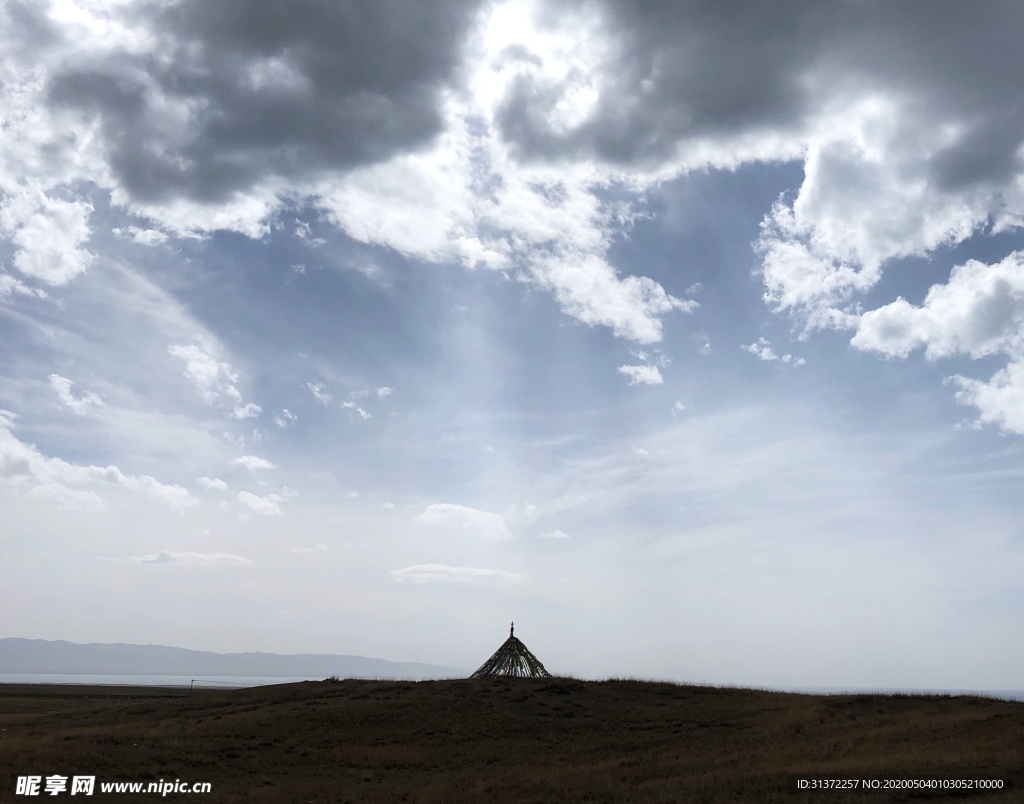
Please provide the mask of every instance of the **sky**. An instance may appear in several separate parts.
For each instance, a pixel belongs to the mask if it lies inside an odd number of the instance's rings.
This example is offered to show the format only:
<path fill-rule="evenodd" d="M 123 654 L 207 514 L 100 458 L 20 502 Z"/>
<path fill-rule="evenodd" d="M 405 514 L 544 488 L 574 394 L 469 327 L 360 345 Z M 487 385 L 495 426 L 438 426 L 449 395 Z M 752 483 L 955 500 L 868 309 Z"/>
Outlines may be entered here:
<path fill-rule="evenodd" d="M 702 0 L 378 0 L 374 3 L 252 0 L 0 0 L 0 591 L 0 636 L 168 645 L 204 650 L 341 653 L 476 669 L 506 637 L 509 624 L 551 672 L 590 678 L 629 676 L 722 684 L 1024 689 L 1024 99 L 1024 7 L 1013 1 L 786 0 L 770 4 Z"/>

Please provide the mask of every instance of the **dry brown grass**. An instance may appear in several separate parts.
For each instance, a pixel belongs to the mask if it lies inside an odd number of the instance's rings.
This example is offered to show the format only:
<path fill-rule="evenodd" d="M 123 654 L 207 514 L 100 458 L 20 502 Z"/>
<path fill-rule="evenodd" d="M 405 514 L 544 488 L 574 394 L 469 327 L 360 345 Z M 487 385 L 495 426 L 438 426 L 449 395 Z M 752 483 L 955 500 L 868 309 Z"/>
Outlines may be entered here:
<path fill-rule="evenodd" d="M 990 802 L 1024 800 L 1024 703 L 965 697 L 861 695 L 819 696 L 628 681 L 589 682 L 556 679 L 417 682 L 333 681 L 182 695 L 100 694 L 86 690 L 0 690 L 0 801 L 31 800 L 14 796 L 15 776 L 33 773 L 94 774 L 101 780 L 182 779 L 213 782 L 213 792 L 201 800 L 232 802 L 559 802 L 774 802 L 794 798 L 808 802 L 955 800 Z M 963 795 L 929 792 L 797 793 L 797 778 L 1003 778 L 1003 792 Z"/>

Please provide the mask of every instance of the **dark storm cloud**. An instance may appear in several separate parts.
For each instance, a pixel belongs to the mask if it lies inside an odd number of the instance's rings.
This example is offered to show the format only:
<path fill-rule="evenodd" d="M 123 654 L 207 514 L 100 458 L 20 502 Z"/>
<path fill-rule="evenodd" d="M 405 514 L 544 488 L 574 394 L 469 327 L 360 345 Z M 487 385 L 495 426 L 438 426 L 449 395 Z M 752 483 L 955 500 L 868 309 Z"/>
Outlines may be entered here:
<path fill-rule="evenodd" d="M 562 95 L 563 87 L 538 82 L 530 73 L 517 78 L 499 111 L 498 121 L 504 132 L 528 156 L 555 156 L 589 152 L 613 163 L 659 161 L 670 154 L 680 138 L 742 130 L 798 118 L 806 102 L 805 92 L 797 85 L 795 66 L 808 61 L 820 45 L 810 36 L 801 37 L 793 27 L 810 24 L 811 0 L 785 3 L 635 3 L 610 1 L 596 4 L 616 42 L 615 56 L 600 69 L 603 88 L 595 116 L 567 136 L 559 136 L 550 124 L 552 110 Z M 554 4 L 568 10 L 584 4 L 568 1 Z"/>
<path fill-rule="evenodd" d="M 571 81 L 557 85 L 525 72 L 514 81 L 498 112 L 503 135 L 528 159 L 592 156 L 617 165 L 655 164 L 672 155 L 680 142 L 697 138 L 721 139 L 744 134 L 769 133 L 798 136 L 806 123 L 821 112 L 826 102 L 877 91 L 890 92 L 909 102 L 922 123 L 954 122 L 962 129 L 958 139 L 934 159 L 934 180 L 945 190 L 967 185 L 1016 168 L 1015 152 L 1024 137 L 1024 109 L 1018 99 L 1024 82 L 1024 4 L 1003 0 L 973 3 L 934 0 L 892 3 L 879 0 L 787 0 L 756 4 L 745 0 L 663 0 L 555 0 L 549 19 L 559 21 L 559 11 L 598 10 L 615 45 L 599 72 L 601 95 L 593 116 L 568 132 L 552 126 L 552 112 Z"/>
<path fill-rule="evenodd" d="M 46 16 L 45 7 L 36 3 L 11 1 L 0 7 L 0 18 L 7 29 L 8 39 L 7 46 L 14 46 L 20 54 L 37 52 L 55 43 L 59 38 L 52 24 Z"/>
<path fill-rule="evenodd" d="M 378 0 L 374 2 L 302 0 L 281 3 L 276 0 L 183 0 L 172 5 L 150 4 L 130 12 L 153 32 L 160 44 L 150 56 L 108 54 L 90 65 L 65 68 L 51 78 L 48 97 L 55 106 L 76 109 L 100 120 L 110 163 L 121 184 L 136 201 L 162 201 L 181 196 L 200 201 L 221 201 L 271 175 L 298 180 L 323 171 L 343 170 L 382 160 L 428 141 L 442 126 L 439 91 L 453 76 L 459 64 L 461 42 L 474 18 L 480 0 Z"/>

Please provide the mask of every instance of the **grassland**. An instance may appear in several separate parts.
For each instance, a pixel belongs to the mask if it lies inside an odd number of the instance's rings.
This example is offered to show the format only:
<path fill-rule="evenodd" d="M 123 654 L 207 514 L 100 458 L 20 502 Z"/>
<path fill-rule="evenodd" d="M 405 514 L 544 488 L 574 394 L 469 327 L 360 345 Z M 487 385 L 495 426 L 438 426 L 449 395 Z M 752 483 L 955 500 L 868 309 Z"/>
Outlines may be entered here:
<path fill-rule="evenodd" d="M 98 780 L 182 780 L 212 782 L 211 795 L 170 794 L 167 799 L 227 802 L 599 802 L 749 802 L 1024 801 L 1024 703 L 967 697 L 855 695 L 822 696 L 626 681 L 589 682 L 550 679 L 416 682 L 332 681 L 228 691 L 175 692 L 60 688 L 0 687 L 0 802 L 44 800 L 15 796 L 15 776 L 30 774 L 96 775 Z M 1002 791 L 966 794 L 932 790 L 798 792 L 796 779 L 1004 779 Z M 95 798 L 150 801 L 160 796 L 99 795 Z"/>

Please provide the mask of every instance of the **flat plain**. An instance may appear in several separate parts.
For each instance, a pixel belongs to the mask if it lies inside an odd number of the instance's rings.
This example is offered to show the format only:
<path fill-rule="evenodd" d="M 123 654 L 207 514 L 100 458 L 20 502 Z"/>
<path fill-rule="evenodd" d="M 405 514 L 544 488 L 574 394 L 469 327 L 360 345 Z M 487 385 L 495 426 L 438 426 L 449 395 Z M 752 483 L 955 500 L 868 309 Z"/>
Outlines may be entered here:
<path fill-rule="evenodd" d="M 0 689 L 0 802 L 34 800 L 14 794 L 17 775 L 95 775 L 98 781 L 181 780 L 212 783 L 207 795 L 169 794 L 166 799 L 218 802 L 537 802 L 671 802 L 1024 801 L 1024 703 L 965 696 L 811 695 L 622 680 L 594 682 L 553 678 L 395 682 L 350 680 L 315 682 L 224 691 L 10 685 Z M 864 790 L 863 779 L 1000 779 L 1002 790 L 898 789 Z M 800 780 L 858 779 L 858 789 L 800 792 Z M 99 795 L 93 798 L 152 801 L 160 795 Z"/>

